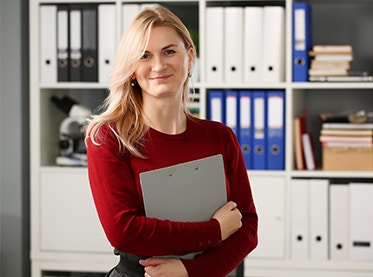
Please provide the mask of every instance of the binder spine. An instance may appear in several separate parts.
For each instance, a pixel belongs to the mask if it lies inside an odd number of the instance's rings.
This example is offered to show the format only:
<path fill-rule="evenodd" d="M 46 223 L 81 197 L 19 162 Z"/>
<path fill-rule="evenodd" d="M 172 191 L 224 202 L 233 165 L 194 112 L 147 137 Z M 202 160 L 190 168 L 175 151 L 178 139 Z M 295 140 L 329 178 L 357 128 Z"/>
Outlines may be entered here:
<path fill-rule="evenodd" d="M 264 170 L 267 168 L 266 161 L 266 151 L 265 147 L 266 137 L 266 110 L 265 91 L 253 91 L 252 95 L 253 95 L 252 119 L 253 121 L 253 144 L 252 148 L 253 154 L 253 169 L 258 170 Z"/>
<path fill-rule="evenodd" d="M 98 82 L 98 57 L 97 53 L 98 41 L 98 36 L 97 32 L 98 28 L 97 15 L 97 4 L 86 4 L 82 6 L 82 70 L 82 82 Z"/>
<path fill-rule="evenodd" d="M 215 121 L 221 122 L 221 123 L 225 124 L 225 111 L 226 107 L 225 106 L 225 102 L 224 91 L 222 90 L 212 90 L 208 91 L 208 105 L 207 109 L 208 115 L 208 119 Z"/>
<path fill-rule="evenodd" d="M 69 37 L 68 33 L 69 27 L 69 10 L 68 5 L 58 5 L 57 12 L 57 78 L 58 82 L 67 82 L 69 79 L 69 59 L 70 61 L 69 52 Z"/>
<path fill-rule="evenodd" d="M 285 164 L 285 109 L 285 91 L 267 91 L 266 100 L 267 98 L 267 115 L 266 119 L 267 141 L 266 151 L 267 159 L 267 169 L 272 170 L 284 170 Z"/>
<path fill-rule="evenodd" d="M 239 141 L 247 169 L 252 169 L 252 134 L 251 109 L 252 103 L 251 105 L 252 100 L 251 91 L 247 90 L 239 91 L 239 118 L 238 122 L 239 126 Z"/>
<path fill-rule="evenodd" d="M 310 59 L 308 53 L 312 46 L 311 19 L 311 9 L 309 4 L 304 2 L 297 2 L 293 4 L 292 19 L 292 43 L 293 59 L 292 70 L 293 74 L 292 78 L 294 82 L 308 82 L 308 72 L 310 65 Z"/>
<path fill-rule="evenodd" d="M 70 67 L 69 76 L 69 81 L 76 82 L 81 82 L 81 61 L 82 57 L 81 50 L 81 12 L 80 5 L 70 5 L 70 14 L 69 36 L 70 54 L 69 58 L 70 62 L 69 63 Z"/>

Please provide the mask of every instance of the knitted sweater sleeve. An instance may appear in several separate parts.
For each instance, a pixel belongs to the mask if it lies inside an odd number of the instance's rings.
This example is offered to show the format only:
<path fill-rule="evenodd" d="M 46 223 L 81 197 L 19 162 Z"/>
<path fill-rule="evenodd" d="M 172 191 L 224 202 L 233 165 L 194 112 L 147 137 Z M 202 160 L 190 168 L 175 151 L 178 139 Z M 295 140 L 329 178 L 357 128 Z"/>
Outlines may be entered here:
<path fill-rule="evenodd" d="M 187 253 L 200 251 L 221 246 L 221 236 L 219 224 L 215 219 L 204 222 L 174 222 L 145 217 L 142 199 L 139 196 L 139 189 L 134 180 L 129 163 L 129 154 L 120 152 L 117 139 L 108 127 L 101 127 L 99 145 L 94 144 L 91 139 L 87 139 L 88 172 L 91 189 L 98 215 L 106 235 L 112 246 L 122 252 L 126 252 L 141 256 L 182 255 Z"/>

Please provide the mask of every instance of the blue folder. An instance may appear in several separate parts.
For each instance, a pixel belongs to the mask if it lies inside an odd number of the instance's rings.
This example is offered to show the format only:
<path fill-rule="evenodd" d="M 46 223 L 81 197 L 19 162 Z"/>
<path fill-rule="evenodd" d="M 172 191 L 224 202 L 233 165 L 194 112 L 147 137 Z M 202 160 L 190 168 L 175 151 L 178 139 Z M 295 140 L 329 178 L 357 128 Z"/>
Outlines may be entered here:
<path fill-rule="evenodd" d="M 250 90 L 240 90 L 239 93 L 239 140 L 241 148 L 242 153 L 246 164 L 246 169 L 252 169 L 252 127 L 251 116 L 252 118 L 251 109 L 252 96 Z"/>
<path fill-rule="evenodd" d="M 253 137 L 252 145 L 253 157 L 253 164 L 252 169 L 257 170 L 266 170 L 266 123 L 265 125 L 266 119 L 266 95 L 265 91 L 252 91 L 252 115 Z"/>
<path fill-rule="evenodd" d="M 311 19 L 311 9 L 309 4 L 304 2 L 297 2 L 293 3 L 293 7 L 292 16 L 293 20 L 292 25 L 292 36 L 293 70 L 292 68 L 294 82 L 308 82 L 308 72 L 310 65 L 309 51 L 311 50 L 312 46 Z"/>
<path fill-rule="evenodd" d="M 224 91 L 222 90 L 209 90 L 207 93 L 207 98 L 208 96 L 207 103 L 207 119 L 220 122 L 224 124 L 225 124 L 225 100 Z"/>
<path fill-rule="evenodd" d="M 238 139 L 239 136 L 239 128 L 238 123 L 239 117 L 238 92 L 237 90 L 226 90 L 225 93 L 225 124 L 232 129 Z"/>
<path fill-rule="evenodd" d="M 266 99 L 267 101 L 266 132 L 267 130 L 266 139 L 266 150 L 267 170 L 284 170 L 285 164 L 285 150 L 284 152 L 285 144 L 285 92 L 281 90 L 275 90 L 273 91 L 267 91 Z"/>

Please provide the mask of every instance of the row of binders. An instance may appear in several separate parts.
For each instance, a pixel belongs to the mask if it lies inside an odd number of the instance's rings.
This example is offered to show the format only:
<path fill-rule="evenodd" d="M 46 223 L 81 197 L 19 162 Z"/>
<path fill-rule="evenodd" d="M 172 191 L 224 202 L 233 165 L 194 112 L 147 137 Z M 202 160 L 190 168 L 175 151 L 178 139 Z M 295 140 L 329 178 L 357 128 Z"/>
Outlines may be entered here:
<path fill-rule="evenodd" d="M 121 10 L 121 26 L 118 28 L 117 20 L 118 16 L 116 4 L 109 3 L 97 4 L 62 4 L 40 5 L 40 82 L 45 83 L 68 82 L 92 82 L 107 83 L 110 74 L 114 63 L 115 55 L 117 50 L 118 32 L 123 33 L 134 16 L 143 8 L 154 5 L 153 3 L 144 3 L 140 4 L 132 3 L 123 3 Z"/>
<path fill-rule="evenodd" d="M 373 197 L 373 183 L 362 183 L 352 182 L 348 184 L 335 184 L 327 179 L 291 179 L 291 258 L 295 260 L 340 260 L 363 261 L 373 261 L 373 203 L 371 200 Z"/>
<path fill-rule="evenodd" d="M 208 119 L 220 122 L 230 127 L 236 135 L 241 146 L 247 169 L 260 170 L 283 170 L 285 166 L 285 91 L 281 90 L 224 90 L 216 89 L 207 91 L 207 117 Z"/>
<path fill-rule="evenodd" d="M 103 82 L 107 80 L 114 60 L 115 48 L 115 5 L 93 4 L 60 4 L 58 5 L 40 5 L 40 79 L 42 83 L 69 82 Z"/>
<path fill-rule="evenodd" d="M 275 82 L 279 82 L 284 81 L 285 75 L 284 57 L 285 55 L 285 11 L 283 6 L 247 6 L 245 7 L 206 7 L 206 81 L 210 83 L 232 83 Z"/>

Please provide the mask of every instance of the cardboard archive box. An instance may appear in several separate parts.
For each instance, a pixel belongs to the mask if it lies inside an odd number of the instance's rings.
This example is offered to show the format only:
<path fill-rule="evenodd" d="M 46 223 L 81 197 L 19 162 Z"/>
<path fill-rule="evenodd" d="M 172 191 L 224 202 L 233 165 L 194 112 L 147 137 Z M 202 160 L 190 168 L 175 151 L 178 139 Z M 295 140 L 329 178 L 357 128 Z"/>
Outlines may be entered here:
<path fill-rule="evenodd" d="M 323 170 L 349 171 L 373 171 L 373 147 L 335 147 L 323 146 L 322 160 Z"/>

